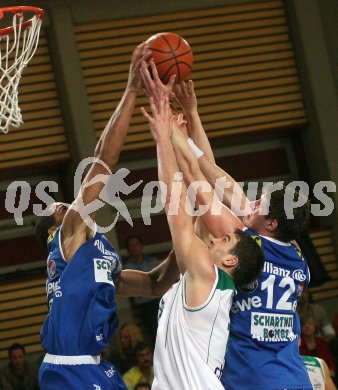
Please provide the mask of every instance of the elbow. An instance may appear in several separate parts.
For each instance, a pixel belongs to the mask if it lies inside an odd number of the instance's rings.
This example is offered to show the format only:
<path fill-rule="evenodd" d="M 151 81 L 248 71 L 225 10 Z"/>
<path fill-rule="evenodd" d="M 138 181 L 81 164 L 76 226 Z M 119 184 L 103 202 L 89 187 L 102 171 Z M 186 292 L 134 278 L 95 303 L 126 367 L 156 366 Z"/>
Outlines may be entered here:
<path fill-rule="evenodd" d="M 119 159 L 119 152 L 118 154 L 114 153 L 116 154 L 111 153 L 103 152 L 97 148 L 96 148 L 94 153 L 94 157 L 96 160 L 101 162 L 111 168 L 112 167 L 116 165 Z"/>
<path fill-rule="evenodd" d="M 94 151 L 94 157 L 95 159 L 100 161 L 107 165 L 108 167 L 112 167 L 116 165 L 119 159 L 120 152 L 115 151 L 114 148 L 108 148 L 104 146 L 104 142 L 100 139 Z"/>

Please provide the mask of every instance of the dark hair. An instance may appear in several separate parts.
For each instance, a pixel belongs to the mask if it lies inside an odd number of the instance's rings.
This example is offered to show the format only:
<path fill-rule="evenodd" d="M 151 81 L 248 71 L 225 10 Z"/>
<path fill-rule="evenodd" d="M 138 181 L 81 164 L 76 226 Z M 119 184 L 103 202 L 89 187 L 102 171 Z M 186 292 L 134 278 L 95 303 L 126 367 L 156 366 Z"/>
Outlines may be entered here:
<path fill-rule="evenodd" d="M 136 357 L 137 355 L 137 354 L 145 349 L 150 349 L 148 350 L 152 351 L 151 347 L 146 343 L 144 342 L 139 342 L 139 344 L 138 342 L 134 348 L 134 353 Z"/>
<path fill-rule="evenodd" d="M 47 240 L 49 235 L 48 232 L 49 228 L 56 224 L 52 216 L 40 216 L 37 220 L 35 227 L 35 233 L 37 241 L 38 241 L 43 248 L 47 249 Z"/>
<path fill-rule="evenodd" d="M 127 250 L 129 246 L 129 241 L 133 239 L 137 239 L 142 245 L 143 243 L 143 241 L 141 237 L 135 234 L 131 234 L 130 236 L 129 234 L 125 240 L 124 245 Z"/>
<path fill-rule="evenodd" d="M 151 385 L 149 383 L 145 382 L 140 382 L 136 384 L 133 390 L 138 390 L 140 388 L 144 387 L 148 387 L 149 389 L 150 390 L 151 390 Z"/>
<path fill-rule="evenodd" d="M 19 350 L 22 350 L 25 354 L 25 347 L 22 345 L 18 343 L 15 343 L 11 345 L 8 349 L 8 356 L 10 357 L 12 352 L 15 350 L 21 349 Z"/>
<path fill-rule="evenodd" d="M 298 238 L 306 229 L 308 225 L 310 214 L 310 203 L 308 199 L 302 206 L 292 209 L 294 219 L 289 218 L 285 210 L 285 205 L 298 199 L 304 197 L 297 189 L 292 190 L 283 185 L 280 189 L 273 189 L 271 185 L 264 188 L 263 193 L 271 197 L 270 199 L 269 212 L 266 218 L 272 218 L 277 220 L 278 226 L 274 233 L 275 238 L 281 241 L 287 242 Z"/>
<path fill-rule="evenodd" d="M 239 264 L 231 275 L 236 285 L 240 285 L 247 284 L 257 279 L 264 265 L 265 258 L 262 250 L 255 238 L 246 233 L 239 229 L 235 229 L 235 233 L 238 239 L 238 241 L 229 253 L 236 255 L 239 261 Z"/>

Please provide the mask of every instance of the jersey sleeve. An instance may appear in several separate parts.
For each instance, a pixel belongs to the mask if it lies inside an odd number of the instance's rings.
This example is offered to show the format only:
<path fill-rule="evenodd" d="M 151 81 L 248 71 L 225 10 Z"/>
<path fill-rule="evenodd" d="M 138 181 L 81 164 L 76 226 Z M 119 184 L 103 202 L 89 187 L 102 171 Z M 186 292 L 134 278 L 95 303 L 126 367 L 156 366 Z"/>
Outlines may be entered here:
<path fill-rule="evenodd" d="M 116 258 L 115 256 L 111 263 L 111 272 L 112 280 L 115 281 L 119 278 L 122 270 L 122 265 L 120 257 L 116 252 Z"/>

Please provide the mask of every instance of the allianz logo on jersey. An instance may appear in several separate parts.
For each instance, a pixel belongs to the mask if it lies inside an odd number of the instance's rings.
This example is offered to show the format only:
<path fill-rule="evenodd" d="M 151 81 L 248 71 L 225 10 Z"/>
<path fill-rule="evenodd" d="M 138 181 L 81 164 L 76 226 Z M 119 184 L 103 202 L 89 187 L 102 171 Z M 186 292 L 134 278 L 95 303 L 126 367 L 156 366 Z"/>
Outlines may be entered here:
<path fill-rule="evenodd" d="M 263 271 L 264 272 L 271 274 L 276 275 L 283 277 L 291 277 L 296 280 L 301 282 L 305 281 L 306 277 L 303 271 L 303 270 L 300 269 L 294 270 L 291 275 L 291 271 L 277 266 L 270 262 L 266 261 L 265 260 Z"/>
<path fill-rule="evenodd" d="M 118 254 L 109 250 L 106 249 L 103 242 L 101 240 L 97 239 L 94 244 L 98 249 L 104 256 L 106 258 L 109 260 L 118 260 L 119 258 Z"/>

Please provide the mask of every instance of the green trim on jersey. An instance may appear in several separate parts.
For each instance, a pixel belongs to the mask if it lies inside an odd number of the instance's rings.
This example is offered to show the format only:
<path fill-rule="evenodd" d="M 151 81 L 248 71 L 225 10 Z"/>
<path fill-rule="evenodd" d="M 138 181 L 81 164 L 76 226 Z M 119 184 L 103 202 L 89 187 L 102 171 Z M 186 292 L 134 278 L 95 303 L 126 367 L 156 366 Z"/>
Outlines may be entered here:
<path fill-rule="evenodd" d="M 319 367 L 321 371 L 323 378 L 325 378 L 325 373 L 323 369 L 322 365 L 319 359 L 319 358 L 312 356 L 301 356 L 301 357 L 304 362 L 305 366 Z"/>
<path fill-rule="evenodd" d="M 262 247 L 262 240 L 260 236 L 258 235 L 250 235 L 251 239 L 252 237 L 256 243 L 261 247 Z"/>
<path fill-rule="evenodd" d="M 219 268 L 217 268 L 218 274 L 218 282 L 216 286 L 216 289 L 218 289 L 222 291 L 230 289 L 231 290 L 236 291 L 235 284 L 233 280 L 226 272 Z"/>
<path fill-rule="evenodd" d="M 297 246 L 294 246 L 295 249 L 298 255 L 303 262 L 305 260 L 302 252 Z"/>

